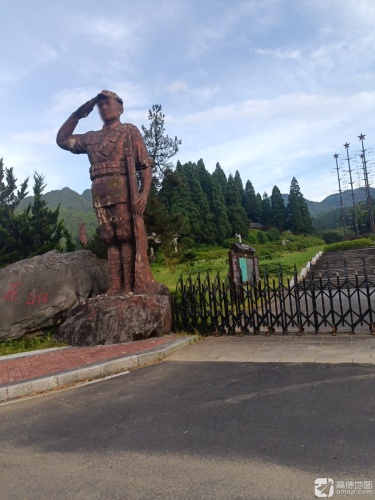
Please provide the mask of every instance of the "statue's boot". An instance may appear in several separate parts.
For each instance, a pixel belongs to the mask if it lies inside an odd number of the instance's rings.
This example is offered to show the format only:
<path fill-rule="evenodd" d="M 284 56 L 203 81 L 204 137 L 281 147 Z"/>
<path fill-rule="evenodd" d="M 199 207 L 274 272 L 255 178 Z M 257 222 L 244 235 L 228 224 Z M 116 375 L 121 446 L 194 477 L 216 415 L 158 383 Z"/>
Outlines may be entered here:
<path fill-rule="evenodd" d="M 107 294 L 113 296 L 122 294 L 122 276 L 121 255 L 121 251 L 119 247 L 115 245 L 111 245 L 108 249 L 108 271 L 110 280 L 109 287 Z"/>
<path fill-rule="evenodd" d="M 134 243 L 123 243 L 121 246 L 121 258 L 123 271 L 124 283 L 124 293 L 125 295 L 130 292 L 133 292 L 134 285 L 135 252 Z"/>

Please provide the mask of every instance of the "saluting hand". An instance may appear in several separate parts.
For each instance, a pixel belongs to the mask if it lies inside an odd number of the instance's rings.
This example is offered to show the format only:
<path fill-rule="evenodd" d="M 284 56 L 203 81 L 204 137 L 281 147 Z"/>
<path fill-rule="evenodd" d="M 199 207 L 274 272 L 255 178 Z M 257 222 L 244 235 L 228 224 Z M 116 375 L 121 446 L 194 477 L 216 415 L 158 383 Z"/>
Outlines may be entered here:
<path fill-rule="evenodd" d="M 97 102 L 97 97 L 94 97 L 81 106 L 75 111 L 74 115 L 75 115 L 77 119 L 86 118 L 92 111 L 94 107 Z"/>

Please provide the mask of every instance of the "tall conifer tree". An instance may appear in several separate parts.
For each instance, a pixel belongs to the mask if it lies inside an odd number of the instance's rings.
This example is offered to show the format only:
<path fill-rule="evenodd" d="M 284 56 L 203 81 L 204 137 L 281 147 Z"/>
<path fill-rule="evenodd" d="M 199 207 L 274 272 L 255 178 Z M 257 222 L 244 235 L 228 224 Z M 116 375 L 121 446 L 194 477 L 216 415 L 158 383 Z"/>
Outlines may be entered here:
<path fill-rule="evenodd" d="M 234 177 L 234 181 L 238 191 L 240 195 L 241 200 L 242 200 L 244 193 L 244 189 L 242 180 L 240 174 L 238 170 L 236 170 Z"/>
<path fill-rule="evenodd" d="M 264 192 L 262 202 L 262 215 L 261 217 L 262 223 L 266 225 L 271 223 L 272 215 L 272 211 L 270 199 L 267 194 L 268 193 Z"/>
<path fill-rule="evenodd" d="M 227 179 L 226 175 L 224 171 L 220 165 L 217 161 L 215 169 L 212 175 L 217 180 L 220 185 L 224 195 L 225 195 L 227 186 Z"/>
<path fill-rule="evenodd" d="M 281 193 L 279 188 L 276 186 L 274 186 L 272 191 L 271 198 L 272 213 L 271 224 L 280 230 L 284 230 L 286 227 L 286 220 L 287 214 L 285 205 L 284 200 Z"/>
<path fill-rule="evenodd" d="M 261 200 L 258 199 L 255 193 L 254 187 L 253 186 L 249 179 L 246 183 L 244 193 L 242 200 L 242 204 L 246 212 L 249 219 L 253 222 L 260 222 L 261 210 L 262 212 L 261 205 Z"/>
<path fill-rule="evenodd" d="M 232 236 L 239 233 L 243 236 L 247 235 L 249 226 L 247 215 L 243 207 L 242 207 L 240 194 L 233 177 L 231 173 L 228 178 L 226 193 L 225 198 L 227 209 L 229 223 L 231 224 L 232 232 Z"/>
<path fill-rule="evenodd" d="M 308 234 L 312 232 L 313 227 L 311 217 L 309 213 L 306 201 L 303 196 L 300 189 L 298 182 L 294 176 L 291 183 L 287 209 L 288 213 L 288 228 L 292 231 L 298 233 L 304 233 Z"/>

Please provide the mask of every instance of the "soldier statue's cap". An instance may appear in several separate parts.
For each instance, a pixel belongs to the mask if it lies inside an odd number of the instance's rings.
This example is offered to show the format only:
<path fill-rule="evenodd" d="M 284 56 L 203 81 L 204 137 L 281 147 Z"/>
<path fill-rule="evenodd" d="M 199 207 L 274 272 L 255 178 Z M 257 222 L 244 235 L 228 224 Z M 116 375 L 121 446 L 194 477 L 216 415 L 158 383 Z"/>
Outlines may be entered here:
<path fill-rule="evenodd" d="M 97 95 L 97 99 L 100 99 L 101 97 L 110 98 L 116 99 L 122 106 L 123 104 L 123 100 L 114 92 L 107 90 L 103 90 Z"/>

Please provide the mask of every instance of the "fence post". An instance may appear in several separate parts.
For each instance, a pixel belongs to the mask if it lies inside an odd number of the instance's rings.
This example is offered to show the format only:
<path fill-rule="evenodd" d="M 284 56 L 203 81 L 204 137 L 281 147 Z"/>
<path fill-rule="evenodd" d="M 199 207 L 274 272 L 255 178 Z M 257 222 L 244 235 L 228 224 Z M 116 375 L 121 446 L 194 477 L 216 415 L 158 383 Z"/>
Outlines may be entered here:
<path fill-rule="evenodd" d="M 354 320 L 353 313 L 351 296 L 350 285 L 348 270 L 346 259 L 344 259 L 344 268 L 346 284 L 348 302 L 350 318 L 351 326 L 352 333 L 354 333 Z"/>
<path fill-rule="evenodd" d="M 368 278 L 367 268 L 365 260 L 365 258 L 363 258 L 363 266 L 365 281 L 367 299 L 368 303 L 369 319 L 369 329 L 371 334 L 374 335 L 375 333 L 374 328 L 374 324 L 372 310 L 372 306 L 371 302 L 369 285 Z"/>
<path fill-rule="evenodd" d="M 297 273 L 297 268 L 295 264 L 294 267 L 294 285 L 295 291 L 294 293 L 296 310 L 297 320 L 297 329 L 298 327 L 297 335 L 300 336 L 303 332 L 303 328 L 301 319 L 300 304 L 299 287 L 299 283 Z"/>

